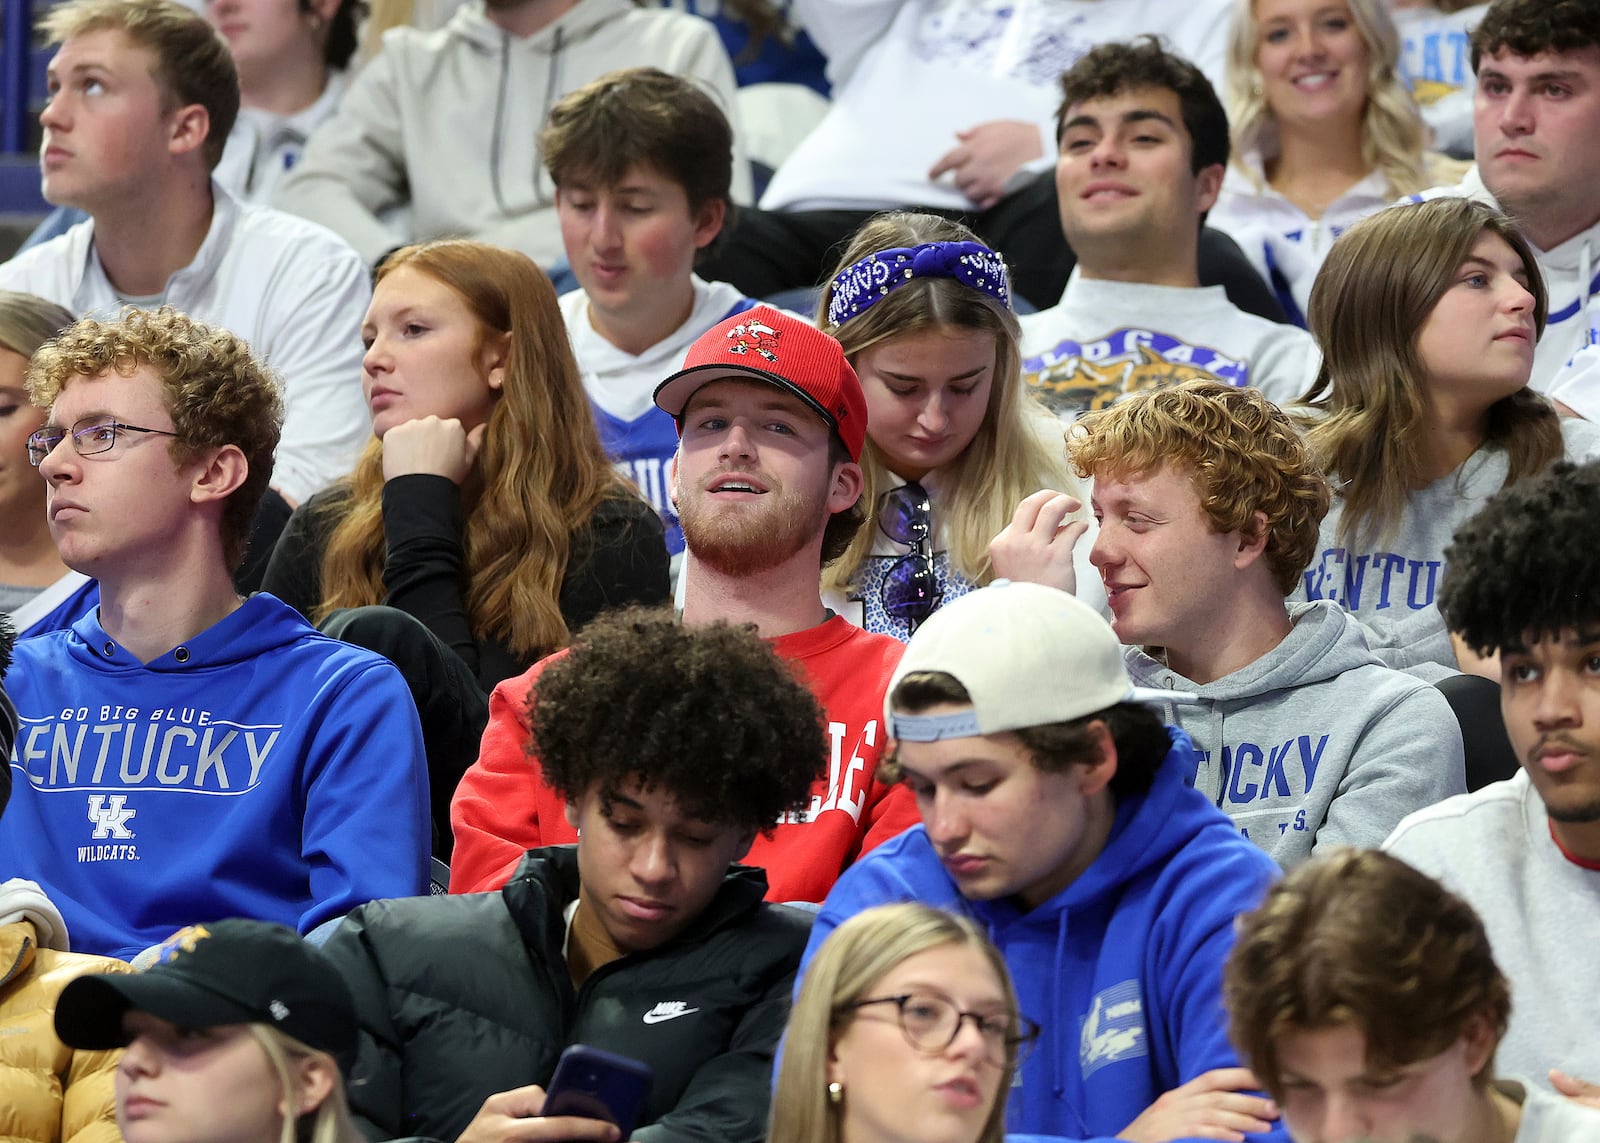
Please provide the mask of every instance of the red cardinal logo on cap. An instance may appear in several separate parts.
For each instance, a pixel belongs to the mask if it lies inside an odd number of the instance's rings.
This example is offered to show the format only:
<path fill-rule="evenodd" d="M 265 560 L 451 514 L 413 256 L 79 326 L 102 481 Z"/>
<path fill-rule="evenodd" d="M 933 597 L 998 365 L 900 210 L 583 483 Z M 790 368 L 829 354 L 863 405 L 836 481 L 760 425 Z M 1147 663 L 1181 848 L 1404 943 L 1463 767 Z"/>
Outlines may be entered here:
<path fill-rule="evenodd" d="M 729 352 L 738 355 L 745 355 L 754 352 L 769 362 L 776 363 L 778 359 L 775 351 L 780 335 L 778 331 L 758 321 L 749 321 L 733 326 L 725 336 L 730 341 Z"/>

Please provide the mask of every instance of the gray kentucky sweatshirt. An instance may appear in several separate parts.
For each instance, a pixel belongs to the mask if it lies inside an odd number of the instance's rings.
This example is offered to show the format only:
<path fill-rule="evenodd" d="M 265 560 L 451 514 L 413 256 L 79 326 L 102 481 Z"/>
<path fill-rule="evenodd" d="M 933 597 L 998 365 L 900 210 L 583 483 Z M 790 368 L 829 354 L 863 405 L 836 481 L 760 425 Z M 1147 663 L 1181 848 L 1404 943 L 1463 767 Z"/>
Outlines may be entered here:
<path fill-rule="evenodd" d="M 1195 741 L 1199 763 L 1193 784 L 1234 820 L 1242 832 L 1287 869 L 1325 845 L 1379 846 L 1405 815 L 1465 790 L 1463 750 L 1458 721 L 1444 698 L 1433 686 L 1383 666 L 1367 646 L 1360 623 L 1332 602 L 1288 604 L 1293 629 L 1278 646 L 1249 665 L 1207 685 L 1193 683 L 1137 647 L 1124 648 L 1134 684 L 1195 694 L 1195 700 L 1166 704 L 1169 721 L 1181 726 Z"/>

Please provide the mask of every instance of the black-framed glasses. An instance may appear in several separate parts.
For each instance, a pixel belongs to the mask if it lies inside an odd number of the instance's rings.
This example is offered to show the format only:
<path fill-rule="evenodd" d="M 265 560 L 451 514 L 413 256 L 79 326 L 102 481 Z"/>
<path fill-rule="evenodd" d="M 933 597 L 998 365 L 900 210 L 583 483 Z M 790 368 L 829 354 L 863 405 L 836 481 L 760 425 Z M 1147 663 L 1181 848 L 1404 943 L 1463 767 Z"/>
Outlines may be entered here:
<path fill-rule="evenodd" d="M 899 995 L 864 999 L 845 1006 L 845 1010 L 855 1010 L 876 1005 L 895 1004 L 898 1011 L 898 1021 L 907 1040 L 915 1050 L 930 1054 L 942 1053 L 953 1044 L 967 1019 L 972 1021 L 984 1043 L 986 1059 L 997 1066 L 1006 1067 L 1009 1056 L 1014 1052 L 1016 1065 L 1020 1066 L 1039 1036 L 1040 1027 L 1025 1017 L 1013 1018 L 1007 1013 L 980 1013 L 961 1010 L 947 997 L 932 992 L 913 992 Z"/>
<path fill-rule="evenodd" d="M 59 445 L 64 438 L 70 436 L 75 450 L 79 456 L 91 456 L 108 452 L 114 447 L 121 433 L 129 432 L 177 437 L 177 432 L 136 426 L 103 416 L 83 417 L 73 425 L 70 432 L 58 426 L 47 426 L 32 433 L 26 440 L 29 463 L 36 468 Z"/>
<path fill-rule="evenodd" d="M 942 600 L 942 590 L 937 581 L 933 556 L 931 502 L 927 492 L 919 483 L 912 481 L 886 492 L 879 498 L 876 512 L 879 528 L 891 541 L 912 548 L 891 566 L 880 587 L 880 600 L 886 613 L 909 624 L 912 630 L 931 615 Z"/>

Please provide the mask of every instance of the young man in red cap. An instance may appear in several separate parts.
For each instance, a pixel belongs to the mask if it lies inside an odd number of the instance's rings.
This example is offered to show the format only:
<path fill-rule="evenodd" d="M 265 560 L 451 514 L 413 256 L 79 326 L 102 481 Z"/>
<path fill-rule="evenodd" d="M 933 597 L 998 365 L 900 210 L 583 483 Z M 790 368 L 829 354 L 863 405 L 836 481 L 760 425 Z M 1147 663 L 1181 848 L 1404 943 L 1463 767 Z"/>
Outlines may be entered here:
<path fill-rule="evenodd" d="M 906 791 L 884 786 L 874 777 L 886 740 L 880 717 L 885 685 L 903 650 L 898 640 L 862 631 L 825 609 L 819 591 L 820 567 L 841 555 L 864 518 L 859 458 L 866 434 L 866 403 L 858 380 L 835 340 L 790 315 L 762 306 L 724 320 L 693 343 L 682 368 L 657 387 L 654 401 L 676 420 L 680 441 L 669 475 L 685 538 L 683 622 L 750 624 L 799 670 L 826 714 L 830 756 L 807 809 L 786 819 L 752 846 L 746 861 L 768 868 L 770 901 L 821 901 L 841 871 L 866 850 L 916 822 L 916 808 Z M 466 893 L 503 885 L 529 848 L 576 840 L 561 798 L 544 782 L 537 759 L 529 756 L 529 690 L 544 663 L 494 689 L 480 757 L 458 786 L 451 810 L 455 844 L 450 889 Z"/>

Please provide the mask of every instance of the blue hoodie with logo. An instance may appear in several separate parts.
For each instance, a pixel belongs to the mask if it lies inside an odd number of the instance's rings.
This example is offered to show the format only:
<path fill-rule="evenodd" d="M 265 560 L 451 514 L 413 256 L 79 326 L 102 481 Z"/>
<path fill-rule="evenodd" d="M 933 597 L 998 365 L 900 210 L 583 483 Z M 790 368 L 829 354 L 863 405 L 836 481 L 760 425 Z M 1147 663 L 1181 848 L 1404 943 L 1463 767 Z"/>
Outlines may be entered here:
<path fill-rule="evenodd" d="M 1010 900 L 965 901 L 920 824 L 876 848 L 846 871 L 830 893 L 813 927 L 801 971 L 830 932 L 849 916 L 876 905 L 912 899 L 966 914 L 985 927 L 1011 969 L 1022 1013 L 1042 1026 L 1041 1036 L 1008 1097 L 1007 1134 L 1109 1142 L 1162 1094 L 1212 1069 L 1240 1065 L 1227 1036 L 1221 993 L 1223 967 L 1234 941 L 1234 918 L 1258 905 L 1278 866 L 1186 781 L 1197 765 L 1192 746 L 1184 732 L 1171 729 L 1172 745 L 1147 794 L 1120 800 L 1107 846 L 1085 872 L 1053 898 L 1024 913 Z M 1251 1138 L 1286 1140 L 1280 1124 L 1272 1133 Z"/>
<path fill-rule="evenodd" d="M 237 916 L 285 923 L 304 932 L 371 899 L 426 893 L 430 843 L 427 771 L 418 718 L 409 690 L 395 667 L 379 656 L 323 636 L 276 598 L 263 592 L 202 633 L 146 664 L 109 638 L 95 609 L 68 629 L 19 641 L 5 683 L 21 721 L 10 761 L 15 790 L 0 826 L 0 878 L 22 876 L 43 885 L 67 921 L 73 950 L 129 958 L 184 925 Z"/>

